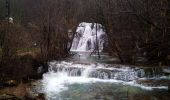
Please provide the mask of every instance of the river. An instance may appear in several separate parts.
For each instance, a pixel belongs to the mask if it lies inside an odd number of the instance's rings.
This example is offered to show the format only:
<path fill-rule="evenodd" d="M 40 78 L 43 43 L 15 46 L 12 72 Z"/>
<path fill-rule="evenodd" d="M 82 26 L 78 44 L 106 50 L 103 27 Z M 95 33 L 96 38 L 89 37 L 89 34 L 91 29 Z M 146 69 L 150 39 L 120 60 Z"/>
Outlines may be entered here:
<path fill-rule="evenodd" d="M 156 67 L 138 67 L 129 65 L 113 64 L 110 63 L 118 60 L 110 57 L 106 54 L 104 52 L 99 60 L 96 54 L 89 57 L 89 52 L 85 53 L 75 53 L 75 55 L 71 57 L 61 61 L 53 61 L 49 62 L 49 72 L 45 73 L 42 80 L 38 81 L 38 85 L 32 88 L 34 92 L 41 93 L 45 94 L 46 100 L 169 100 L 170 94 L 168 91 L 168 86 L 170 78 L 169 74 L 167 74 L 169 67 L 160 68 Z"/>

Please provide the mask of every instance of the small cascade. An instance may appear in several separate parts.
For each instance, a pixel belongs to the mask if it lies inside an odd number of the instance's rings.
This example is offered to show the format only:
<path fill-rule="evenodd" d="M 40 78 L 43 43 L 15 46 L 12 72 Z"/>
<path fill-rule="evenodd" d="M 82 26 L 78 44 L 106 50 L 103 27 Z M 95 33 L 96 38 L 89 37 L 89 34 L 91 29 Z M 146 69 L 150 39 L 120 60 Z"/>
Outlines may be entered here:
<path fill-rule="evenodd" d="M 68 76 L 78 77 L 82 77 L 95 78 L 107 80 L 108 79 L 112 79 L 124 81 L 132 81 L 145 76 L 145 73 L 143 69 L 136 68 L 124 67 L 120 68 L 116 67 L 106 67 L 105 65 L 99 64 L 90 64 L 88 65 L 78 64 L 62 62 L 60 63 L 56 63 L 50 64 L 50 72 L 61 73 L 67 73 Z"/>
<path fill-rule="evenodd" d="M 97 46 L 97 42 L 95 41 L 98 41 L 99 51 L 102 51 L 103 49 L 106 38 L 106 34 L 104 30 L 103 31 L 103 26 L 101 24 L 91 23 L 81 22 L 83 23 L 80 23 L 76 31 L 77 34 L 75 34 L 72 45 L 71 50 L 72 51 L 90 52 L 92 52 L 97 49 L 96 46 Z M 95 38 L 97 37 L 97 39 Z M 97 36 L 96 35 L 97 33 Z"/>
<path fill-rule="evenodd" d="M 170 68 L 166 68 L 162 70 L 159 68 L 150 68 L 142 67 L 144 68 L 139 68 L 132 66 L 120 65 L 112 64 L 94 63 L 74 62 L 61 61 L 59 62 L 50 62 L 49 65 L 49 72 L 43 75 L 43 79 L 41 83 L 42 89 L 40 92 L 44 92 L 47 94 L 47 98 L 49 98 L 54 97 L 59 98 L 61 94 L 62 97 L 63 92 L 68 91 L 66 90 L 73 89 L 69 87 L 78 85 L 81 86 L 85 86 L 85 87 L 90 84 L 112 84 L 113 86 L 116 84 L 123 86 L 129 85 L 130 86 L 139 87 L 143 89 L 151 90 L 156 89 L 168 89 L 167 81 L 164 79 L 170 80 L 170 77 L 162 77 L 163 74 L 164 76 L 164 71 Z M 162 85 L 157 83 L 164 82 Z M 160 80 L 163 78 L 164 81 Z M 54 99 L 55 100 L 61 100 L 59 99 Z M 54 100 L 52 99 L 50 99 L 50 100 Z M 170 71 L 165 71 L 168 72 Z M 155 74 L 158 73 L 160 74 Z"/>

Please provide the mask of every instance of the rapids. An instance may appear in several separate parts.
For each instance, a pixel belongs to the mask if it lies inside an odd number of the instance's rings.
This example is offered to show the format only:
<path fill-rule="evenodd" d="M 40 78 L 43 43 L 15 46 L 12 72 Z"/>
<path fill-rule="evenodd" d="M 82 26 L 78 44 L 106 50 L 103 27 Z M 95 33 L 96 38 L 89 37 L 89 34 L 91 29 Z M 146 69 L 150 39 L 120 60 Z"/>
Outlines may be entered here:
<path fill-rule="evenodd" d="M 138 83 L 138 81 L 147 79 L 148 80 L 161 80 L 163 79 L 170 80 L 170 76 L 165 76 L 165 74 L 164 70 L 170 67 L 166 67 L 165 69 L 151 68 L 147 67 L 145 68 L 141 67 L 141 68 L 133 66 L 117 64 L 108 64 L 101 61 L 102 60 L 106 60 L 106 59 L 103 54 L 103 59 L 99 61 L 92 59 L 94 60 L 89 60 L 90 57 L 80 59 L 80 58 L 69 60 L 71 59 L 69 59 L 62 61 L 55 61 L 49 62 L 49 71 L 43 75 L 43 79 L 38 83 L 40 84 L 36 87 L 36 91 L 39 93 L 43 93 L 46 95 L 46 99 L 49 100 L 114 100 L 116 98 L 127 100 L 127 92 L 132 93 L 131 95 L 134 95 L 134 93 L 139 95 L 143 94 L 148 96 L 153 93 L 156 93 L 162 91 L 166 92 L 168 89 L 168 85 L 162 84 L 161 83 L 157 85 L 153 84 L 146 84 Z M 106 98 L 110 98 L 111 99 L 106 99 Z M 93 56 L 96 57 L 97 59 L 97 56 Z M 98 99 L 95 98 L 100 98 Z M 162 99 L 157 99 L 160 100 Z"/>

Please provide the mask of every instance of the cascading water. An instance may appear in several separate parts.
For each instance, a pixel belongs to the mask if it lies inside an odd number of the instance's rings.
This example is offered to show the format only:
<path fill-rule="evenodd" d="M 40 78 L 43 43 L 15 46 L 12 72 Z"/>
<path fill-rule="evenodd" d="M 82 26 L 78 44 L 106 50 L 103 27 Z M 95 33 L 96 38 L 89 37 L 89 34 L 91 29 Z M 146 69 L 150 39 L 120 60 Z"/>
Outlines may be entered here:
<path fill-rule="evenodd" d="M 147 77 L 147 74 L 144 69 L 127 67 L 122 65 L 114 65 L 94 63 L 88 64 L 77 64 L 73 62 L 67 62 L 64 61 L 60 62 L 53 62 L 49 63 L 49 72 L 45 74 L 44 73 L 43 84 L 45 88 L 45 91 L 50 92 L 55 92 L 55 93 L 67 90 L 67 85 L 69 84 L 73 84 L 77 83 L 79 84 L 99 82 L 103 82 L 120 83 L 124 84 L 131 85 L 147 89 L 158 88 L 167 88 L 166 86 L 158 87 L 154 87 L 144 86 L 137 84 L 135 80 L 139 80 L 138 79 Z"/>
<path fill-rule="evenodd" d="M 75 88 L 78 89 L 77 85 L 81 85 L 84 86 L 88 85 L 89 87 L 94 84 L 113 84 L 113 86 L 118 85 L 121 87 L 131 86 L 135 87 L 139 87 L 145 90 L 162 89 L 168 89 L 168 86 L 150 86 L 139 84 L 138 85 L 137 80 L 149 78 L 153 78 L 156 76 L 153 76 L 155 71 L 158 71 L 158 69 L 151 69 L 151 71 L 146 70 L 144 69 L 122 65 L 105 64 L 99 63 L 80 63 L 64 61 L 59 61 L 61 62 L 50 62 L 49 65 L 49 72 L 44 74 L 43 77 L 42 84 L 42 88 L 41 92 L 46 93 L 47 99 L 48 100 L 67 100 L 65 99 L 72 100 L 80 100 L 80 98 L 78 99 L 68 99 L 73 97 L 69 97 L 65 96 L 67 92 L 68 91 L 75 92 L 75 90 L 72 91 L 71 88 Z M 96 99 L 82 99 L 85 100 L 98 100 Z M 159 79 L 162 78 L 160 74 Z M 106 99 L 102 99 L 100 100 L 104 100 Z M 64 97 L 61 96 L 65 95 L 64 96 Z M 102 87 L 103 88 L 106 86 Z"/>
<path fill-rule="evenodd" d="M 140 78 L 145 76 L 145 73 L 143 69 L 135 68 L 125 67 L 121 66 L 121 68 L 115 67 L 106 67 L 110 65 L 103 65 L 98 63 L 94 64 L 82 65 L 84 64 L 76 64 L 69 62 L 63 62 L 59 63 L 55 62 L 57 63 L 51 63 L 50 66 L 50 72 L 61 73 L 65 73 L 70 77 L 79 77 L 94 78 L 107 80 L 108 79 L 112 79 L 126 81 L 126 82 L 135 80 L 136 79 Z"/>
<path fill-rule="evenodd" d="M 103 26 L 101 24 L 93 23 L 89 23 L 83 22 L 81 23 L 80 23 L 76 31 L 77 34 L 75 34 L 72 45 L 71 50 L 72 51 L 77 51 L 86 52 L 90 51 L 92 52 L 98 48 L 96 46 L 99 46 L 99 51 L 102 51 L 103 49 L 106 38 L 106 34 L 104 30 L 103 31 Z M 98 45 L 97 44 L 98 42 Z"/>
<path fill-rule="evenodd" d="M 147 83 L 154 79 L 155 80 L 166 79 L 170 80 L 170 76 L 164 76 L 165 73 L 169 75 L 170 73 L 170 68 L 168 67 L 163 69 L 157 68 L 138 68 L 133 66 L 120 65 L 103 63 L 101 60 L 111 61 L 109 59 L 116 60 L 111 58 L 107 55 L 103 53 L 101 56 L 100 60 L 96 60 L 95 57 L 97 55 L 92 55 L 91 58 L 87 57 L 87 53 L 92 52 L 96 49 L 96 28 L 97 30 L 97 35 L 99 50 L 102 51 L 105 43 L 106 37 L 105 33 L 102 27 L 102 25 L 98 24 L 88 23 L 82 22 L 84 23 L 80 23 L 77 29 L 77 33 L 74 38 L 72 46 L 71 51 L 75 51 L 78 52 L 78 56 L 72 57 L 64 61 L 56 62 L 58 61 L 49 62 L 49 72 L 44 74 L 41 83 L 39 92 L 46 94 L 46 100 L 114 100 L 127 100 L 128 88 L 134 89 L 140 93 L 140 89 L 144 90 L 163 89 L 168 89 L 168 85 L 161 85 L 155 86 L 151 84 L 151 86 L 145 85 L 141 83 L 147 79 Z M 96 98 L 96 94 L 102 97 L 99 99 Z M 121 95 L 120 98 L 116 99 L 118 95 Z M 120 90 L 116 88 L 119 86 Z M 126 90 L 123 93 L 122 90 Z M 95 59 L 89 59 L 94 58 Z M 110 99 L 105 99 L 108 98 Z"/>

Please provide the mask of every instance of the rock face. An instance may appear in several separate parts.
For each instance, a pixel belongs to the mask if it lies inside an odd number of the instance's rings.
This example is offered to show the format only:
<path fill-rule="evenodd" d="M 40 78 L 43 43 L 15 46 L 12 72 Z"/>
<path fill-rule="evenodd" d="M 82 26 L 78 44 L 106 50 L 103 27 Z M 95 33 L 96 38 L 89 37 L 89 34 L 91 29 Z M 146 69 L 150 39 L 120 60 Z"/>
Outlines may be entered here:
<path fill-rule="evenodd" d="M 93 51 L 97 49 L 97 44 L 98 42 L 99 50 L 102 51 L 106 40 L 106 34 L 104 30 L 103 31 L 103 26 L 101 24 L 93 23 L 89 23 L 83 22 L 81 23 L 80 23 L 76 31 L 77 34 L 75 34 L 72 46 L 71 51 L 79 51 L 84 52 L 89 51 Z M 97 39 L 95 38 L 97 37 Z M 96 35 L 97 33 L 97 36 Z"/>

